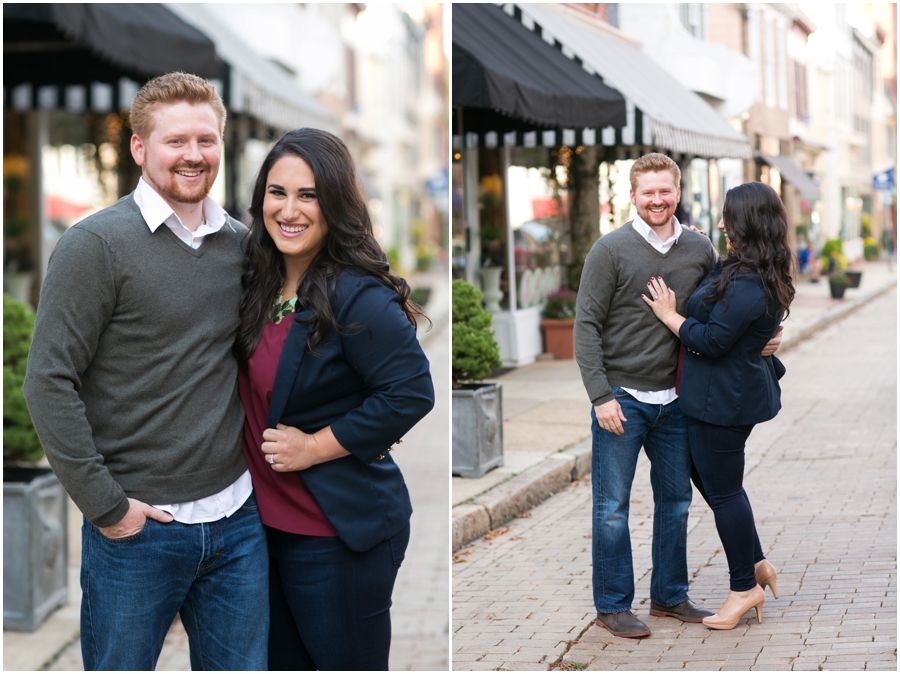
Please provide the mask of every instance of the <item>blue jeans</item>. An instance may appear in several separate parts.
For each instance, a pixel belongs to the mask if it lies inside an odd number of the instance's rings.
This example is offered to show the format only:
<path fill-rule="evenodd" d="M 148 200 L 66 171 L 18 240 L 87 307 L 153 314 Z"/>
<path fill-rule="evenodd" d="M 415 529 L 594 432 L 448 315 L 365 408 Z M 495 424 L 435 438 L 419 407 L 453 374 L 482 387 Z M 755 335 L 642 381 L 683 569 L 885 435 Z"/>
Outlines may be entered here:
<path fill-rule="evenodd" d="M 642 445 L 651 463 L 650 479 L 654 497 L 652 552 L 651 600 L 666 607 L 673 606 L 688 599 L 688 584 L 686 550 L 688 512 L 692 497 L 691 480 L 691 460 L 687 434 L 687 419 L 680 410 L 677 400 L 667 405 L 641 403 L 622 389 L 614 386 L 613 392 L 628 422 L 623 422 L 624 435 L 616 435 L 600 428 L 592 408 L 593 556 L 593 593 L 597 613 L 612 613 L 630 610 L 634 597 L 634 577 L 628 517 L 631 489 Z"/>
<path fill-rule="evenodd" d="M 288 533 L 267 527 L 270 553 L 270 583 L 271 629 L 269 653 L 270 671 L 384 671 L 388 670 L 391 635 L 390 609 L 393 586 L 409 541 L 410 529 L 408 525 L 398 533 L 365 552 L 354 552 L 337 537 L 317 537 Z"/>
<path fill-rule="evenodd" d="M 105 538 L 96 526 L 85 520 L 83 525 L 81 639 L 85 670 L 153 670 L 171 624 L 179 612 L 189 639 L 192 670 L 263 670 L 267 669 L 268 609 L 268 562 L 265 536 L 254 495 L 231 517 L 204 524 L 161 523 L 149 518 L 141 531 L 133 536 L 115 540 Z"/>

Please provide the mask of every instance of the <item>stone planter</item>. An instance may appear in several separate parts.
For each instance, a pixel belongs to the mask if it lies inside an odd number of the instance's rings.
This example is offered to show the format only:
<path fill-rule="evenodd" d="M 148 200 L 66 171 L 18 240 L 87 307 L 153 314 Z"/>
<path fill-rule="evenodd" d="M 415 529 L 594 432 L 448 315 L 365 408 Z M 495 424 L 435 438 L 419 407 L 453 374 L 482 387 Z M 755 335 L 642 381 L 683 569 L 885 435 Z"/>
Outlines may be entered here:
<path fill-rule="evenodd" d="M 502 390 L 501 384 L 468 384 L 452 391 L 452 474 L 468 478 L 480 478 L 489 470 L 503 465 L 503 439 Z"/>
<path fill-rule="evenodd" d="M 66 603 L 68 598 L 67 583 L 68 575 L 67 496 L 59 481 L 49 468 L 16 468 L 4 470 L 3 527 L 3 629 L 30 632 L 35 630 L 52 611 Z"/>
<path fill-rule="evenodd" d="M 570 359 L 574 358 L 574 340 L 573 335 L 575 319 L 545 319 L 541 321 L 541 327 L 544 333 L 545 345 L 545 352 L 553 355 L 555 359 Z"/>

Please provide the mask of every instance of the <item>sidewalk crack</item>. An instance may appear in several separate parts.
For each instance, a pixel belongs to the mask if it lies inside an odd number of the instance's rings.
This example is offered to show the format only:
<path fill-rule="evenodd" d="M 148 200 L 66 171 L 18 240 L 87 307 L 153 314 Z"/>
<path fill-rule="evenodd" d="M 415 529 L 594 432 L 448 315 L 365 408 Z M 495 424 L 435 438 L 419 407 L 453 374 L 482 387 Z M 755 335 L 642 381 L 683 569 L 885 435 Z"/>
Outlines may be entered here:
<path fill-rule="evenodd" d="M 565 642 L 567 645 L 564 651 L 554 662 L 550 664 L 550 670 L 559 669 L 563 664 L 563 660 L 569 652 L 573 645 L 579 643 L 581 639 L 590 627 L 594 624 L 594 620 L 591 620 L 580 632 L 576 637 Z M 605 645 L 604 647 L 599 650 L 605 650 Z"/>

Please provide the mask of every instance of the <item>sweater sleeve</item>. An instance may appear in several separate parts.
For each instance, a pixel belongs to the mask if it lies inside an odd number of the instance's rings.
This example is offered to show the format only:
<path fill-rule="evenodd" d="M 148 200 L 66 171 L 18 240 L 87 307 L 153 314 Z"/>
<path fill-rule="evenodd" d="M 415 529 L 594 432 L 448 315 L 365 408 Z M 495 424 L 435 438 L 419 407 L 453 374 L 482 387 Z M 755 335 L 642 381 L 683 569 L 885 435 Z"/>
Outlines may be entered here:
<path fill-rule="evenodd" d="M 93 360 L 100 338 L 114 311 L 117 293 L 112 257 L 106 242 L 94 233 L 75 226 L 61 238 L 51 257 L 46 278 L 42 285 L 24 386 L 25 397 L 34 425 L 51 466 L 62 484 L 82 513 L 97 526 L 110 526 L 121 520 L 128 511 L 126 493 L 110 474 L 95 446 L 84 403 L 79 396 L 83 375 Z"/>
<path fill-rule="evenodd" d="M 595 244 L 585 260 L 576 305 L 576 319 L 574 329 L 574 342 L 576 359 L 588 397 L 595 406 L 603 404 L 613 399 L 612 389 L 608 381 L 603 356 L 603 330 L 616 284 L 615 272 L 610 252 L 607 247 Z"/>
<path fill-rule="evenodd" d="M 331 424 L 333 434 L 343 447 L 366 463 L 374 461 L 425 416 L 434 407 L 434 391 L 428 361 L 420 346 L 414 329 L 401 309 L 397 294 L 371 277 L 361 277 L 345 298 L 336 318 L 340 325 L 357 327 L 348 329 L 340 337 L 344 356 L 348 365 L 358 373 L 370 392 L 362 404 Z"/>
<path fill-rule="evenodd" d="M 703 323 L 692 317 L 687 318 L 681 326 L 679 332 L 679 338 L 684 346 L 704 356 L 715 358 L 723 356 L 746 331 L 753 321 L 766 313 L 766 295 L 757 278 L 737 275 L 730 283 L 725 293 L 713 307 L 707 322 Z"/>

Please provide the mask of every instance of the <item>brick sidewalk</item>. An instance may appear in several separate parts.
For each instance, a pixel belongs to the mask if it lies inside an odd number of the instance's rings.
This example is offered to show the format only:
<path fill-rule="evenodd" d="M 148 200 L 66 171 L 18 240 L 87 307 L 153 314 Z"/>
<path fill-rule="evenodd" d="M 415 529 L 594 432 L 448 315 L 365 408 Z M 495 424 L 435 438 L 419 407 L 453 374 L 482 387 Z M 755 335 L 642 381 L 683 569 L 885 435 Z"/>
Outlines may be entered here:
<path fill-rule="evenodd" d="M 741 670 L 896 669 L 896 418 L 897 295 L 894 289 L 784 355 L 788 375 L 782 380 L 784 408 L 776 419 L 755 428 L 748 445 L 745 485 L 752 501 L 763 549 L 779 571 L 779 600 L 768 595 L 761 626 L 749 612 L 734 631 L 718 631 L 648 615 L 652 500 L 646 459 L 642 455 L 633 492 L 631 521 L 637 591 L 634 609 L 654 632 L 644 640 L 618 639 L 594 625 L 590 573 L 590 482 L 582 479 L 508 525 L 508 531 L 490 540 L 478 539 L 458 554 L 453 570 L 453 668 L 458 670 L 637 669 Z M 727 567 L 710 511 L 696 495 L 689 525 L 689 568 L 692 574 L 692 598 L 715 611 L 727 595 Z"/>

